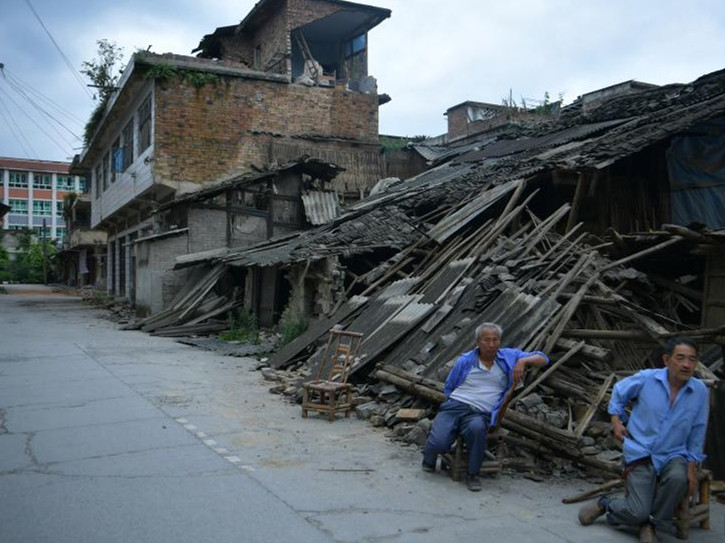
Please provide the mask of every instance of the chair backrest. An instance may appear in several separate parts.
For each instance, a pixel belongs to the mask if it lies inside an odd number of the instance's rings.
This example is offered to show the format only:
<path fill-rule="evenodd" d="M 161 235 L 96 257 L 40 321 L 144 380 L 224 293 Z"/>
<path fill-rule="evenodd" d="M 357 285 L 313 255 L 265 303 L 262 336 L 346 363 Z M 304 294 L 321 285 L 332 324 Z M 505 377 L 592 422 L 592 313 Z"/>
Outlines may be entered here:
<path fill-rule="evenodd" d="M 316 375 L 317 380 L 325 380 L 346 383 L 349 374 L 362 341 L 363 334 L 344 330 L 332 329 L 325 350 L 323 351 L 318 363 Z"/>

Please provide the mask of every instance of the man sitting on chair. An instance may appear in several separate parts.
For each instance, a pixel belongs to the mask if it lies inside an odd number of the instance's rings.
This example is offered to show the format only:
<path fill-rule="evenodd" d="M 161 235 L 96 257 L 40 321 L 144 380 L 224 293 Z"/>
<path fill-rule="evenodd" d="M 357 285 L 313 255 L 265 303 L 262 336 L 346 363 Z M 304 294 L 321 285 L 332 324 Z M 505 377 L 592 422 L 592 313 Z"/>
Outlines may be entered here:
<path fill-rule="evenodd" d="M 527 366 L 541 367 L 548 363 L 548 357 L 540 351 L 524 352 L 518 349 L 501 348 L 502 327 L 493 323 L 483 323 L 475 330 L 476 348 L 461 355 L 445 381 L 444 392 L 447 399 L 440 407 L 425 445 L 422 466 L 424 471 L 435 472 L 438 454 L 448 453 L 460 432 L 463 436 L 468 452 L 468 467 L 465 482 L 470 491 L 481 491 L 481 483 L 479 474 L 485 453 L 487 433 L 490 427 L 496 427 L 506 393 L 522 380 Z"/>
<path fill-rule="evenodd" d="M 623 442 L 625 466 L 624 474 L 627 492 L 626 497 L 615 499 L 604 497 L 583 507 L 578 514 L 581 525 L 591 525 L 598 517 L 607 513 L 607 523 L 638 527 L 640 543 L 653 543 L 658 541 L 654 527 L 670 524 L 677 503 L 688 493 L 694 494 L 696 487 L 696 463 L 704 460 L 703 450 L 708 418 L 708 393 L 706 385 L 693 376 L 698 361 L 696 342 L 687 338 L 673 338 L 668 342 L 663 359 L 665 367 L 661 369 L 646 369 L 620 381 L 614 387 L 609 406 L 614 437 Z M 629 416 L 625 409 L 631 403 L 635 403 Z"/>

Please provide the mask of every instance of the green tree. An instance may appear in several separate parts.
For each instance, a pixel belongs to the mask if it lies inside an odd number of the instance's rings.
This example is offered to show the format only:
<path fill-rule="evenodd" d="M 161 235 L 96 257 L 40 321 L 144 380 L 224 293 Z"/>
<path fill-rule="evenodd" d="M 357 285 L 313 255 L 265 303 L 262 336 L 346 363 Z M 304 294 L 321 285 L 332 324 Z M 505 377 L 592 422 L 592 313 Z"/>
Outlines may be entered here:
<path fill-rule="evenodd" d="M 11 279 L 9 267 L 10 263 L 9 254 L 7 250 L 4 247 L 0 246 L 0 282 L 7 281 Z"/>
<path fill-rule="evenodd" d="M 117 86 L 122 70 L 123 49 L 114 42 L 110 42 L 105 39 L 97 40 L 98 50 L 96 59 L 83 62 L 81 71 L 90 81 L 97 91 L 93 98 L 98 100 L 98 104 L 94 109 L 84 131 L 84 141 L 85 145 L 89 144 L 95 132 L 96 128 L 101 120 L 110 96 Z"/>
<path fill-rule="evenodd" d="M 90 61 L 84 61 L 80 72 L 86 76 L 91 82 L 94 87 L 98 89 L 96 97 L 102 102 L 106 102 L 110 95 L 115 89 L 122 72 L 123 49 L 114 42 L 111 42 L 106 39 L 101 39 L 96 42 L 98 46 L 97 58 Z"/>

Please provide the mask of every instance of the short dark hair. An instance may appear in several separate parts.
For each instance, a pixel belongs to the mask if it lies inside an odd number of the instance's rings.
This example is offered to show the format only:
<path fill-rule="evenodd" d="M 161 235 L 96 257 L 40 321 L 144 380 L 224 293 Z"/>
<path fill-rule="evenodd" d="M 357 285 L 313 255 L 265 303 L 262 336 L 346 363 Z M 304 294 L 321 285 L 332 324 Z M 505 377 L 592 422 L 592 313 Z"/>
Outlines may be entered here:
<path fill-rule="evenodd" d="M 665 355 L 671 356 L 678 345 L 687 345 L 691 347 L 695 350 L 696 354 L 698 353 L 698 347 L 697 343 L 694 339 L 686 337 L 671 337 L 667 342 L 665 346 Z"/>

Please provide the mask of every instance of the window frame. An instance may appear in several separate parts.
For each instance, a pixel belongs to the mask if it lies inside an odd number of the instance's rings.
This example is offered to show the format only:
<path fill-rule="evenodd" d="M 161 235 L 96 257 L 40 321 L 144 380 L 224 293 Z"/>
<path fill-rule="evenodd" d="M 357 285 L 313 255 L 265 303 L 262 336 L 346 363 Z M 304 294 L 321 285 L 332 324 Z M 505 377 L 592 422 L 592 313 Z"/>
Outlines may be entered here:
<path fill-rule="evenodd" d="M 28 176 L 27 172 L 14 171 L 10 170 L 9 173 L 9 188 L 29 188 L 28 181 Z M 21 176 L 21 181 L 14 181 L 15 176 Z"/>
<path fill-rule="evenodd" d="M 28 215 L 28 199 L 18 198 L 8 198 L 8 204 L 12 209 L 8 212 L 11 214 L 21 214 Z M 24 210 L 16 210 L 13 204 L 19 202 L 23 203 Z"/>
<path fill-rule="evenodd" d="M 125 172 L 130 167 L 134 160 L 134 119 L 132 118 L 123 129 L 121 137 L 122 161 L 122 171 Z"/>
<path fill-rule="evenodd" d="M 38 199 L 33 199 L 33 216 L 39 216 L 48 217 L 52 216 L 53 207 L 52 206 L 52 200 Z"/>
<path fill-rule="evenodd" d="M 152 108 L 152 94 L 149 94 L 138 109 L 137 111 L 138 121 L 138 127 L 137 131 L 138 137 L 138 141 L 137 145 L 138 155 L 140 155 L 151 146 L 151 130 Z"/>
<path fill-rule="evenodd" d="M 52 190 L 52 175 L 38 172 L 33 172 L 33 188 L 40 190 Z M 38 181 L 42 179 L 44 181 Z"/>

